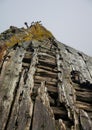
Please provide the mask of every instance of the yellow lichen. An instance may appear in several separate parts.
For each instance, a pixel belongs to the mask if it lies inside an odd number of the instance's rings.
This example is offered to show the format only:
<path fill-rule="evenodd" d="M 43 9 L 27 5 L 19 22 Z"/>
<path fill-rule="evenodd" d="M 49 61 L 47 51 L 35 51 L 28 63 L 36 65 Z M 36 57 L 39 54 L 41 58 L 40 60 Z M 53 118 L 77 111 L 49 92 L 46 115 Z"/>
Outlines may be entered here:
<path fill-rule="evenodd" d="M 42 26 L 38 23 L 38 22 L 34 24 L 30 29 L 30 31 L 33 35 L 33 39 L 40 40 L 42 40 L 46 38 L 52 38 L 53 36 L 50 31 L 49 31 Z"/>
<path fill-rule="evenodd" d="M 6 49 L 11 47 L 18 43 L 21 43 L 26 42 L 32 40 L 36 40 L 40 41 L 38 40 L 43 41 L 45 39 L 50 39 L 54 38 L 54 37 L 50 31 L 49 31 L 45 28 L 38 22 L 35 22 L 35 23 L 26 29 L 23 28 L 21 32 L 16 32 L 18 33 L 12 34 L 12 35 L 9 39 L 5 40 L 3 40 L 4 43 L 2 47 L 0 44 L 0 62 L 2 58 Z M 1 41 L 0 41 L 1 44 L 3 42 Z"/>
<path fill-rule="evenodd" d="M 25 29 L 23 32 L 19 33 L 18 33 L 13 36 L 8 40 L 6 42 L 6 46 L 9 47 L 10 47 L 16 44 L 17 43 L 19 43 L 31 40 L 42 40 L 48 38 L 54 38 L 50 31 L 49 31 L 42 26 L 42 25 L 37 22 L 35 24 L 34 22 L 34 26 L 33 24 L 30 28 Z"/>

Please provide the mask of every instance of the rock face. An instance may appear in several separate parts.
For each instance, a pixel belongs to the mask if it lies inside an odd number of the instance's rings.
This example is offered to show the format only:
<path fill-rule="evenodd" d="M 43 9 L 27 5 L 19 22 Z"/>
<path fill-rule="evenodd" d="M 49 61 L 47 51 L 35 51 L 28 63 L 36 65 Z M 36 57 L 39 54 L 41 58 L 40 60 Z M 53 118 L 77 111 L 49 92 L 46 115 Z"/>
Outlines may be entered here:
<path fill-rule="evenodd" d="M 40 23 L 37 22 L 32 25 L 26 29 L 20 29 L 12 27 L 8 30 L 0 35 L 0 95 L 0 130 L 92 130 L 92 58 L 80 52 L 57 41 L 50 32 L 43 27 Z"/>

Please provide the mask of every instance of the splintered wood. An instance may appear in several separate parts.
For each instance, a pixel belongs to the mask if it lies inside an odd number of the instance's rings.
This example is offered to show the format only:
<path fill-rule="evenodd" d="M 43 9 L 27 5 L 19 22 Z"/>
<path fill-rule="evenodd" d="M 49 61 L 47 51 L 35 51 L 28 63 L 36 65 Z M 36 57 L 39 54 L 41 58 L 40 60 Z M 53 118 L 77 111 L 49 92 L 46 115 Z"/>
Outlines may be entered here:
<path fill-rule="evenodd" d="M 0 130 L 92 130 L 92 58 L 85 55 L 53 39 L 46 39 L 48 40 L 40 41 L 34 40 L 29 42 L 27 45 L 24 42 L 21 46 L 12 47 L 11 49 L 7 50 L 1 63 L 0 74 Z M 24 43 L 26 46 L 24 48 Z"/>

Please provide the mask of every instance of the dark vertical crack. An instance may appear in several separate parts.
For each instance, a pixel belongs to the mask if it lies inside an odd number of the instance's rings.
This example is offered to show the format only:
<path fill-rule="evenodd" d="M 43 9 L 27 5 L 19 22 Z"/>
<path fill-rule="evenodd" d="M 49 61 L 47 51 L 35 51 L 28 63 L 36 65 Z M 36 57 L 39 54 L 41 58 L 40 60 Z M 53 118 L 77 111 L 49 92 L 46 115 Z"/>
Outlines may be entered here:
<path fill-rule="evenodd" d="M 32 116 L 30 125 L 29 130 L 32 130 L 32 126 L 33 122 L 34 113 L 35 101 L 33 104 Z"/>

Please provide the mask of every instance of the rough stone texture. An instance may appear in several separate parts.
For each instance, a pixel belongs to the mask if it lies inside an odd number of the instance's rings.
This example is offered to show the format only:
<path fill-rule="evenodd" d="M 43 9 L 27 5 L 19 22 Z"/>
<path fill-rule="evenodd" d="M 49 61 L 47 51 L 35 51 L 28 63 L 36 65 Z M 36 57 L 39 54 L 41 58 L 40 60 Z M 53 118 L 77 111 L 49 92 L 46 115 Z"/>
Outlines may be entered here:
<path fill-rule="evenodd" d="M 61 43 L 54 39 L 45 38 L 44 40 L 31 40 L 28 42 L 23 42 L 20 47 L 18 44 L 14 45 L 10 48 L 5 50 L 2 57 L 0 64 L 0 130 L 92 130 L 92 58 L 76 50 Z M 17 28 L 14 29 L 19 32 Z"/>

